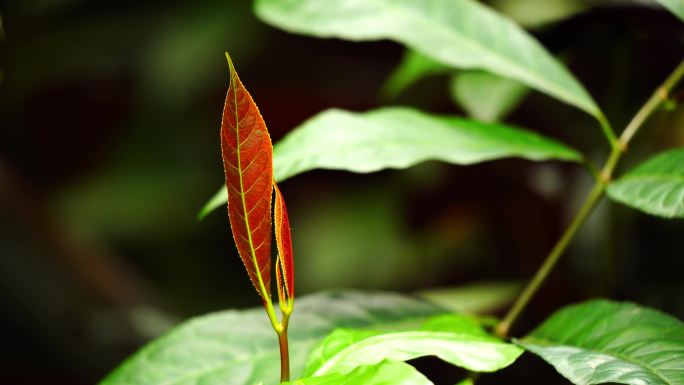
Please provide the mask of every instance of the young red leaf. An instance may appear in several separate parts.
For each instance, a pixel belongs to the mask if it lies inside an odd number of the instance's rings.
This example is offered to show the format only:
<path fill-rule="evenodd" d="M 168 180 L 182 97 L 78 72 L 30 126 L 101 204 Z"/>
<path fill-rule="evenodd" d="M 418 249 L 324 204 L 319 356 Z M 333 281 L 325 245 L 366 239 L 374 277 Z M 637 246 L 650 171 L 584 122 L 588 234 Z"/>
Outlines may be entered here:
<path fill-rule="evenodd" d="M 255 103 L 240 81 L 230 58 L 226 53 L 230 69 L 230 83 L 223 111 L 221 130 L 221 145 L 228 196 L 228 212 L 233 235 L 239 254 L 245 265 L 252 282 L 264 301 L 270 302 L 271 258 L 271 208 L 273 184 L 272 145 L 266 126 Z"/>
<path fill-rule="evenodd" d="M 275 192 L 275 203 L 274 216 L 276 240 L 278 255 L 276 271 L 279 296 L 282 305 L 288 303 L 287 307 L 292 307 L 289 303 L 294 297 L 294 269 L 290 225 L 286 206 L 282 195 L 275 181 L 273 184 Z"/>

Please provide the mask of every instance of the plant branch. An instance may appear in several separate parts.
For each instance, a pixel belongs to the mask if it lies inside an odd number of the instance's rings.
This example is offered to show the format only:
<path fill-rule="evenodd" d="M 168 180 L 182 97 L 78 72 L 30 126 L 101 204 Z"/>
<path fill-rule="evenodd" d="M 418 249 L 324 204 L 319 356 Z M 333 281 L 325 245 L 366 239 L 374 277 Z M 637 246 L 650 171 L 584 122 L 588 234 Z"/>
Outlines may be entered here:
<path fill-rule="evenodd" d="M 684 60 L 682 60 L 672 73 L 665 81 L 652 95 L 636 114 L 624 130 L 619 139 L 615 141 L 611 140 L 611 152 L 600 173 L 600 177 L 596 179 L 595 184 L 577 213 L 561 237 L 546 258 L 541 266 L 503 319 L 497 326 L 495 332 L 498 336 L 503 337 L 508 335 L 510 328 L 542 285 L 561 257 L 572 239 L 590 215 L 597 204 L 603 196 L 606 186 L 610 183 L 613 172 L 621 156 L 626 150 L 630 141 L 646 120 L 666 98 L 671 90 L 684 75 Z M 612 131 L 605 128 L 610 127 L 607 122 L 601 125 L 604 129 L 604 134 Z"/>

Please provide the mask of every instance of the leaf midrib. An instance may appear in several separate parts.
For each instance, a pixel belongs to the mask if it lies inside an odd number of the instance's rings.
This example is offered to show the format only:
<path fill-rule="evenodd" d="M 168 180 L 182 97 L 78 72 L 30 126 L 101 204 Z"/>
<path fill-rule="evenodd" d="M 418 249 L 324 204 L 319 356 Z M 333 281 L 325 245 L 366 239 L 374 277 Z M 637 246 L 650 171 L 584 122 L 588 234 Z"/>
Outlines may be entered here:
<path fill-rule="evenodd" d="M 256 255 L 256 253 L 253 242 L 251 228 L 249 222 L 249 215 L 247 208 L 243 180 L 243 173 L 241 161 L 241 152 L 240 127 L 240 121 L 238 113 L 237 94 L 237 89 L 236 85 L 239 81 L 238 76 L 231 62 L 231 85 L 233 88 L 233 97 L 235 117 L 236 143 L 237 165 L 240 188 L 240 194 L 243 212 L 247 233 L 254 273 L 258 279 L 260 296 L 265 300 L 270 302 L 270 294 L 266 289 Z M 245 89 L 244 93 L 248 93 Z"/>

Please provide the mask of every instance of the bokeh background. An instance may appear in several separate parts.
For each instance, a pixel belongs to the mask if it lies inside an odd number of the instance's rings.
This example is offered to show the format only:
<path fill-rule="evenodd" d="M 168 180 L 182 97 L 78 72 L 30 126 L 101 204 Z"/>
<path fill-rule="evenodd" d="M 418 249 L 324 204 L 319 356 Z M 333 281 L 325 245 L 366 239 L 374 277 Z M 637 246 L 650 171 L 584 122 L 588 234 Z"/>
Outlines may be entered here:
<path fill-rule="evenodd" d="M 199 222 L 197 212 L 221 184 L 223 177 L 218 136 L 219 121 L 228 80 L 224 51 L 230 51 L 244 82 L 259 105 L 275 142 L 309 116 L 332 106 L 361 111 L 387 104 L 410 105 L 431 112 L 463 114 L 449 99 L 446 75 L 423 79 L 395 100 L 383 101 L 378 92 L 404 51 L 392 42 L 355 43 L 290 35 L 265 25 L 252 14 L 250 1 L 160 1 L 22 0 L 1 3 L 0 88 L 0 384 L 92 384 L 147 341 L 188 317 L 228 308 L 251 307 L 259 303 L 233 245 L 225 209 Z M 339 287 L 413 292 L 420 289 L 492 282 L 508 287 L 531 276 L 587 192 L 591 179 L 580 167 L 552 162 L 538 163 L 512 159 L 465 167 L 429 162 L 404 171 L 391 170 L 365 175 L 316 170 L 283 182 L 293 228 L 298 295 Z M 502 0 L 489 3 L 524 24 L 552 52 L 562 57 L 620 129 L 684 55 L 684 24 L 650 2 L 558 0 Z M 513 332 L 519 336 L 563 304 L 595 296 L 638 301 L 684 318 L 684 222 L 658 219 L 604 202 L 579 235 L 568 254 Z M 563 140 L 602 162 L 607 150 L 597 125 L 586 115 L 538 93 L 531 93 L 507 121 Z M 636 139 L 622 167 L 637 163 L 655 151 L 684 144 L 684 108 L 657 112 Z M 483 381 L 534 381 L 533 367 L 548 377 L 546 383 L 565 383 L 552 370 L 526 356 L 524 363 Z"/>

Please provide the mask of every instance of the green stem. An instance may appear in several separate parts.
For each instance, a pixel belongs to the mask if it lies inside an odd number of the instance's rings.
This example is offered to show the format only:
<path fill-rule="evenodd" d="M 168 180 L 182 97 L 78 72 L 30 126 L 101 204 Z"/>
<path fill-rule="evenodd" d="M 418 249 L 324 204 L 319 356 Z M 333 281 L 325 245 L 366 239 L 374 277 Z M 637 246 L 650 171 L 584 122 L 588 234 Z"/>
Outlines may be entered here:
<path fill-rule="evenodd" d="M 618 140 L 612 141 L 611 152 L 602 169 L 599 177 L 579 210 L 561 237 L 546 258 L 541 266 L 503 319 L 497 326 L 495 331 L 498 336 L 503 337 L 507 336 L 513 324 L 542 285 L 563 254 L 570 242 L 587 219 L 602 197 L 606 187 L 610 182 L 614 170 L 621 156 L 625 152 L 630 141 L 634 135 L 647 119 L 663 101 L 667 99 L 667 95 L 676 84 L 684 75 L 684 60 L 682 60 L 672 73 L 640 109 L 627 126 Z M 602 124 L 606 134 L 607 120 L 606 125 Z"/>
<path fill-rule="evenodd" d="M 289 381 L 290 377 L 289 353 L 288 340 L 288 336 L 287 332 L 288 328 L 290 313 L 283 313 L 282 326 L 282 330 L 278 334 L 280 352 L 281 364 L 281 382 Z"/>

